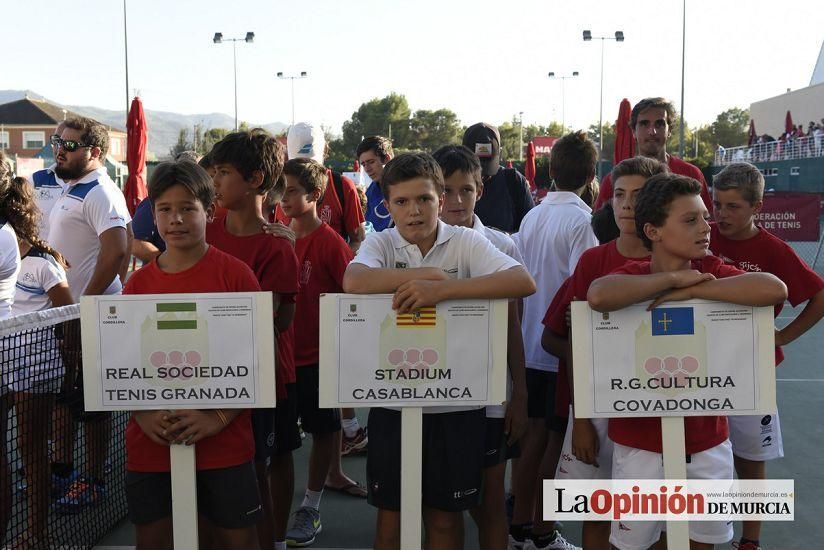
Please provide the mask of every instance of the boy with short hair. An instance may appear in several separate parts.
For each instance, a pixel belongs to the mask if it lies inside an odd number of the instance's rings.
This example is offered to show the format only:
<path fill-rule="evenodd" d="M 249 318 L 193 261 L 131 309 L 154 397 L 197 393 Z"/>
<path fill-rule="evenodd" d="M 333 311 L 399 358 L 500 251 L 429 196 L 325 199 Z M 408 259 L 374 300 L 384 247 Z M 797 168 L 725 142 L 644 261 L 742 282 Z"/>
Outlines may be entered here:
<path fill-rule="evenodd" d="M 275 138 L 262 129 L 230 133 L 214 146 L 210 154 L 214 170 L 213 179 L 217 204 L 226 209 L 226 215 L 217 219 L 207 227 L 206 234 L 209 243 L 241 260 L 253 270 L 263 291 L 273 292 L 277 344 L 276 379 L 278 405 L 276 409 L 255 409 L 251 415 L 256 445 L 256 467 L 264 512 L 258 531 L 261 548 L 285 549 L 285 535 L 294 484 L 292 451 L 300 446 L 300 437 L 297 430 L 294 388 L 295 379 L 293 346 L 294 334 L 291 323 L 295 310 L 295 295 L 298 291 L 298 261 L 288 240 L 264 233 L 265 220 L 262 213 L 263 198 L 279 182 L 283 165 L 283 149 Z"/>
<path fill-rule="evenodd" d="M 788 287 L 788 300 L 794 308 L 807 300 L 806 305 L 798 316 L 775 335 L 776 353 L 776 367 L 784 358 L 781 347 L 795 340 L 817 323 L 824 315 L 824 279 L 816 273 L 783 241 L 755 223 L 755 217 L 763 205 L 764 178 L 758 168 L 748 163 L 734 163 L 725 167 L 713 180 L 713 200 L 715 223 L 711 224 L 710 248 L 716 255 L 746 271 L 772 273 L 782 280 Z M 737 416 L 728 418 L 736 470 L 740 478 L 753 479 L 766 479 L 765 461 L 783 457 L 783 444 L 777 410 L 773 415 Z M 744 521 L 739 549 L 754 550 L 759 547 L 761 521 Z M 775 307 L 775 315 L 779 316 L 783 303 Z"/>
<path fill-rule="evenodd" d="M 319 508 L 324 487 L 354 496 L 366 497 L 366 490 L 348 477 L 341 470 L 340 447 L 341 422 L 339 408 L 319 408 L 319 298 L 323 293 L 341 293 L 344 271 L 354 255 L 343 238 L 318 217 L 316 203 L 325 190 L 327 182 L 326 168 L 309 158 L 290 159 L 284 166 L 286 186 L 280 202 L 283 212 L 291 219 L 290 227 L 296 235 L 295 250 L 300 268 L 300 291 L 297 297 L 295 317 L 295 352 L 297 403 L 303 429 L 312 435 L 313 442 L 310 457 L 306 492 L 291 527 L 286 534 L 286 542 L 291 546 L 307 546 L 312 544 L 322 527 Z"/>
<path fill-rule="evenodd" d="M 650 158 L 640 156 L 627 159 L 615 166 L 612 172 L 612 179 L 615 183 L 609 210 L 620 233 L 617 239 L 584 252 L 571 275 L 561 287 L 546 312 L 542 342 L 545 351 L 559 358 L 558 384 L 556 388 L 556 404 L 561 404 L 570 411 L 569 419 L 555 479 L 611 479 L 612 442 L 607 438 L 607 419 L 581 419 L 575 418 L 570 396 L 572 387 L 572 359 L 568 351 L 570 344 L 570 332 L 567 323 L 568 310 L 572 301 L 585 298 L 590 285 L 596 279 L 606 275 L 630 261 L 649 258 L 649 253 L 635 231 L 634 205 L 635 197 L 649 177 L 668 171 L 666 165 Z M 584 522 L 582 528 L 582 545 L 589 550 L 609 550 L 609 522 Z"/>
<path fill-rule="evenodd" d="M 696 180 L 684 176 L 661 174 L 649 178 L 635 200 L 635 218 L 636 232 L 652 254 L 650 262 L 632 262 L 591 284 L 586 297 L 595 311 L 613 311 L 653 298 L 649 310 L 664 302 L 696 299 L 717 300 L 751 306 L 764 306 L 782 303 L 787 295 L 786 286 L 775 276 L 765 273 L 746 273 L 709 254 L 709 214 L 700 197 L 701 186 Z M 608 434 L 614 445 L 612 473 L 614 479 L 663 479 L 661 423 L 659 417 L 615 418 L 609 420 Z M 732 454 L 726 418 L 721 416 L 685 417 L 685 447 L 689 457 L 686 467 L 688 479 L 732 479 Z M 662 527 L 661 522 L 621 522 L 613 522 L 610 542 L 620 550 L 646 548 L 658 541 Z M 716 522 L 689 522 L 691 548 L 710 548 L 733 538 L 732 523 Z"/>
<path fill-rule="evenodd" d="M 471 229 L 446 225 L 438 219 L 443 205 L 443 174 L 432 156 L 422 153 L 405 153 L 391 160 L 385 167 L 381 182 L 384 199 L 396 227 L 369 235 L 343 277 L 345 292 L 363 294 L 394 293 L 393 304 L 398 313 L 407 313 L 445 300 L 483 298 L 519 298 L 535 291 L 534 281 L 518 262 L 499 251 L 484 237 Z M 423 465 L 423 516 L 428 548 L 452 550 L 463 546 L 462 511 L 478 506 L 484 454 L 484 409 L 473 407 L 452 408 L 426 408 L 423 421 L 424 454 Z M 370 448 L 367 458 L 369 502 L 379 508 L 375 544 L 377 550 L 398 549 L 400 544 L 400 411 L 373 407 L 369 414 Z"/>
<path fill-rule="evenodd" d="M 516 301 L 509 301 L 508 364 L 510 376 L 507 380 L 507 405 L 486 406 L 486 447 L 483 476 L 483 492 L 480 506 L 469 511 L 478 525 L 481 550 L 506 549 L 508 532 L 505 512 L 504 480 L 507 460 L 518 455 L 516 444 L 526 427 L 526 387 L 524 367 L 523 345 Z M 480 162 L 471 150 L 461 145 L 447 145 L 436 151 L 433 156 L 440 166 L 444 176 L 444 206 L 440 217 L 442 221 L 451 225 L 471 228 L 485 236 L 499 250 L 522 264 L 523 260 L 513 240 L 504 232 L 485 226 L 474 212 L 475 202 L 483 193 Z"/>
<path fill-rule="evenodd" d="M 217 547 L 241 550 L 258 547 L 255 525 L 261 516 L 260 503 L 253 464 L 254 444 L 249 409 L 142 411 L 133 413 L 126 428 L 127 470 L 126 490 L 130 520 L 136 524 L 137 549 L 172 549 L 171 486 L 169 444 L 197 444 L 196 453 L 199 519 L 207 525 Z M 212 214 L 213 191 L 211 180 L 206 172 L 192 162 L 171 161 L 159 164 L 150 178 L 149 189 L 157 227 L 167 246 L 165 251 L 130 277 L 123 294 L 246 292 L 261 290 L 254 275 L 244 263 L 206 244 L 206 225 Z"/>
<path fill-rule="evenodd" d="M 364 210 L 366 222 L 371 223 L 373 230 L 379 232 L 387 228 L 391 222 L 391 217 L 384 203 L 380 183 L 385 164 L 394 156 L 391 141 L 385 137 L 376 135 L 365 138 L 357 147 L 355 155 L 363 169 L 372 181 L 366 190 L 367 206 Z"/>
<path fill-rule="evenodd" d="M 590 226 L 591 209 L 579 198 L 594 177 L 597 152 L 594 144 L 582 131 L 566 134 L 554 144 L 549 173 L 554 180 L 557 191 L 548 193 L 541 203 L 527 213 L 521 224 L 518 245 L 527 269 L 536 279 L 539 292 L 524 300 L 522 327 L 526 364 L 529 421 L 527 431 L 521 442 L 521 456 L 513 472 L 512 492 L 514 496 L 514 507 L 510 533 L 513 545 L 522 547 L 530 537 L 552 540 L 554 530 L 542 520 L 540 512 L 535 510 L 536 494 L 540 494 L 541 480 L 552 476 L 555 471 L 567 420 L 555 415 L 554 399 L 558 364 L 558 360 L 544 351 L 541 346 L 541 322 L 552 299 L 564 280 L 570 275 L 584 251 L 599 244 Z M 533 519 L 537 524 L 533 534 Z"/>

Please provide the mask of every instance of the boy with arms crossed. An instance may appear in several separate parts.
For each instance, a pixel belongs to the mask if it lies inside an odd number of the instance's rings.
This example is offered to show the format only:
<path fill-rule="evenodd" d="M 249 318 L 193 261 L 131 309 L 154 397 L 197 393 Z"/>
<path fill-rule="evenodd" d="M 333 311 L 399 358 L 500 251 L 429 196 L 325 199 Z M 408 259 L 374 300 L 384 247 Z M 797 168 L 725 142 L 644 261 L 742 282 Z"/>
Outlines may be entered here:
<path fill-rule="evenodd" d="M 504 480 L 507 460 L 517 455 L 516 443 L 526 428 L 526 386 L 524 368 L 523 345 L 516 301 L 509 301 L 508 362 L 510 377 L 507 381 L 507 405 L 486 406 L 486 447 L 483 476 L 483 492 L 480 506 L 469 511 L 478 525 L 481 550 L 506 549 L 508 533 L 505 511 Z M 444 175 L 444 206 L 440 217 L 442 221 L 451 225 L 471 228 L 488 238 L 497 249 L 522 264 L 522 258 L 511 238 L 504 232 L 484 226 L 474 211 L 476 201 L 483 193 L 480 162 L 471 150 L 461 145 L 449 145 L 441 148 L 433 154 Z"/>
<path fill-rule="evenodd" d="M 341 469 L 340 447 L 341 441 L 341 424 L 339 408 L 319 408 L 319 298 L 322 293 L 342 293 L 342 281 L 346 267 L 354 255 L 341 236 L 318 216 L 316 205 L 325 190 L 327 182 L 326 169 L 320 164 L 308 158 L 290 159 L 284 166 L 286 188 L 280 202 L 281 209 L 291 219 L 290 227 L 296 234 L 295 250 L 300 268 L 300 291 L 297 297 L 295 317 L 295 351 L 297 406 L 303 429 L 312 435 L 312 447 L 309 459 L 307 486 L 303 501 L 295 514 L 294 523 L 285 536 L 289 546 L 310 546 L 321 529 L 319 507 L 324 488 L 341 491 L 353 496 L 366 497 L 366 490 L 344 475 Z"/>
<path fill-rule="evenodd" d="M 261 517 L 260 502 L 252 459 L 255 451 L 249 409 L 214 410 L 142 411 L 133 413 L 126 429 L 127 469 L 126 489 L 130 520 L 136 524 L 137 550 L 172 549 L 171 486 L 169 444 L 196 444 L 199 527 L 200 538 L 222 548 L 241 550 L 258 548 L 255 524 Z M 159 233 L 168 246 L 164 252 L 131 276 L 123 294 L 250 292 L 261 290 L 254 275 L 245 264 L 207 244 L 205 236 L 207 220 L 211 218 L 214 195 L 211 179 L 205 171 L 193 163 L 185 161 L 172 161 L 159 164 L 149 181 L 149 192 Z"/>
<path fill-rule="evenodd" d="M 566 316 L 571 302 L 585 297 L 591 283 L 598 278 L 607 275 L 630 261 L 649 258 L 649 252 L 635 231 L 634 205 L 635 197 L 648 178 L 667 171 L 666 165 L 653 159 L 639 156 L 622 161 L 612 170 L 612 179 L 615 183 L 612 203 L 615 223 L 621 232 L 617 240 L 588 250 L 582 255 L 573 273 L 557 293 L 546 314 L 542 342 L 544 349 L 559 358 L 559 383 L 556 389 L 556 400 L 570 401 L 572 382 L 572 358 L 569 352 L 570 334 Z M 570 407 L 570 415 L 555 479 L 611 479 L 612 443 L 607 436 L 607 419 L 579 419 L 574 417 L 574 409 Z M 595 550 L 609 550 L 609 522 L 584 522 L 582 528 L 583 548 Z M 568 384 L 562 383 L 565 378 Z"/>
<path fill-rule="evenodd" d="M 787 285 L 789 302 L 794 307 L 806 301 L 806 305 L 800 314 L 784 328 L 775 332 L 776 366 L 785 358 L 780 347 L 795 340 L 817 323 L 824 315 L 824 280 L 799 258 L 790 246 L 755 223 L 755 216 L 763 206 L 764 179 L 757 167 L 747 163 L 734 163 L 724 168 L 713 180 L 713 203 L 716 222 L 712 224 L 710 247 L 714 254 L 746 271 L 773 273 Z M 783 446 L 778 413 L 764 416 L 736 416 L 728 418 L 736 471 L 741 479 L 765 479 L 765 461 L 783 457 Z M 740 550 L 755 550 L 759 548 L 761 521 L 744 521 L 741 540 L 737 543 Z M 779 316 L 783 303 L 775 307 L 775 315 Z"/>
<path fill-rule="evenodd" d="M 471 229 L 446 225 L 438 220 L 443 204 L 443 174 L 431 155 L 409 152 L 392 159 L 385 167 L 381 182 L 384 197 L 396 227 L 369 235 L 344 275 L 344 290 L 352 294 L 394 293 L 393 306 L 399 313 L 407 313 L 445 300 L 483 298 L 518 298 L 535 292 L 534 281 L 518 262 L 500 252 L 484 237 Z M 475 407 L 427 408 L 423 424 L 423 516 L 428 550 L 461 548 L 463 542 L 462 511 L 478 507 L 483 465 L 485 420 L 483 409 Z M 370 411 L 370 449 L 367 460 L 369 501 L 378 508 L 375 549 L 398 549 L 400 544 L 400 411 L 373 407 Z"/>
<path fill-rule="evenodd" d="M 263 517 L 258 529 L 261 548 L 270 549 L 275 543 L 285 550 L 285 535 L 294 484 L 292 451 L 300 446 L 300 438 L 297 431 L 294 398 L 288 391 L 295 381 L 293 348 L 294 334 L 291 324 L 295 309 L 294 297 L 298 290 L 296 254 L 288 240 L 264 233 L 262 207 L 265 196 L 278 182 L 283 168 L 283 149 L 273 136 L 260 129 L 230 133 L 214 146 L 210 154 L 215 172 L 213 178 L 218 206 L 226 209 L 226 214 L 207 226 L 206 234 L 207 242 L 239 259 L 252 269 L 263 291 L 272 292 L 277 343 L 276 380 L 278 407 L 274 409 L 256 409 L 251 413 L 256 449 L 255 456 L 258 482 L 263 508 Z"/>
<path fill-rule="evenodd" d="M 650 309 L 664 302 L 694 299 L 716 300 L 751 306 L 766 306 L 782 303 L 786 297 L 786 286 L 775 276 L 765 273 L 746 273 L 709 254 L 709 214 L 700 197 L 701 186 L 696 180 L 684 176 L 660 174 L 649 179 L 636 197 L 635 208 L 636 232 L 652 254 L 650 262 L 633 262 L 592 283 L 587 294 L 590 306 L 598 312 L 614 311 L 653 298 Z M 608 432 L 614 444 L 612 473 L 614 479 L 664 479 L 660 418 L 610 418 Z M 726 418 L 718 416 L 685 417 L 687 472 L 688 479 L 732 479 L 732 453 Z M 623 522 L 613 522 L 610 542 L 621 550 L 648 548 L 659 539 L 662 527 L 661 522 Z M 689 522 L 691 549 L 710 549 L 733 538 L 732 524 L 722 521 L 712 522 Z"/>

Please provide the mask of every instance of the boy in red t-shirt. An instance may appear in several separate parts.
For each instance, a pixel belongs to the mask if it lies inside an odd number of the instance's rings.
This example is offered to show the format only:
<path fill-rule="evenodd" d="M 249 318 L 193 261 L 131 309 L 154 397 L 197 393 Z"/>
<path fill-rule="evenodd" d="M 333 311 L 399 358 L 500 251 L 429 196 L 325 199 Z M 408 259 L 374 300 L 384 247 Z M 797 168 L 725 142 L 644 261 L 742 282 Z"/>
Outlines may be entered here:
<path fill-rule="evenodd" d="M 130 521 L 136 523 L 137 549 L 171 548 L 172 538 L 170 456 L 168 446 L 172 444 L 197 444 L 196 451 L 199 520 L 202 528 L 207 527 L 217 547 L 241 550 L 258 547 L 255 525 L 261 517 L 260 504 L 253 465 L 254 447 L 249 409 L 209 410 L 143 411 L 133 413 L 126 428 L 127 472 L 126 489 Z M 164 252 L 130 277 L 123 294 L 238 292 L 260 291 L 260 287 L 250 269 L 241 262 L 207 244 L 205 238 L 207 220 L 212 216 L 214 194 L 209 176 L 202 168 L 189 161 L 175 161 L 158 164 L 149 182 L 149 195 L 159 233 L 168 246 Z"/>
<path fill-rule="evenodd" d="M 764 178 L 758 168 L 748 163 L 733 163 L 724 168 L 713 180 L 713 204 L 716 223 L 712 224 L 710 247 L 714 254 L 746 271 L 773 273 L 787 285 L 789 302 L 794 307 L 806 301 L 806 305 L 798 316 L 775 334 L 776 352 L 776 367 L 783 359 L 782 346 L 794 341 L 818 322 L 824 315 L 824 280 L 816 273 L 783 241 L 755 223 L 755 216 L 763 206 Z M 728 418 L 736 470 L 740 479 L 766 479 L 765 461 L 783 457 L 783 446 L 778 411 L 771 415 L 737 416 Z M 744 521 L 739 548 L 743 550 L 753 550 L 759 547 L 761 521 Z M 775 316 L 780 313 L 783 303 L 775 307 Z"/>
<path fill-rule="evenodd" d="M 637 233 L 651 253 L 651 261 L 629 263 L 607 276 L 596 280 L 589 287 L 587 298 L 592 309 L 603 312 L 614 311 L 653 298 L 650 310 L 664 302 L 694 299 L 717 300 L 752 306 L 776 305 L 786 298 L 786 286 L 775 276 L 765 273 L 746 273 L 709 254 L 709 214 L 700 197 L 701 185 L 692 178 L 668 174 L 659 174 L 647 180 L 635 200 L 635 221 Z M 612 476 L 616 479 L 662 479 L 664 475 L 662 460 L 661 423 L 658 417 L 610 419 L 608 433 L 614 444 Z M 732 454 L 726 418 L 721 416 L 685 417 L 685 448 L 690 457 L 686 465 L 688 479 L 732 479 Z M 613 522 L 610 542 L 619 549 L 647 548 L 659 540 L 662 522 L 623 522 Z M 710 548 L 733 538 L 732 525 L 723 521 L 710 522 L 689 522 L 691 549 Z"/>
<path fill-rule="evenodd" d="M 265 233 L 263 228 L 266 223 L 261 209 L 267 193 L 278 185 L 283 167 L 283 149 L 276 139 L 263 129 L 230 133 L 214 146 L 210 154 L 215 172 L 213 178 L 218 205 L 226 209 L 226 217 L 217 219 L 206 228 L 207 242 L 241 260 L 253 270 L 262 289 L 273 293 L 277 347 L 276 375 L 277 409 L 256 409 L 251 413 L 256 446 L 255 460 L 264 514 L 258 529 L 261 548 L 285 550 L 285 536 L 294 485 L 293 450 L 300 447 L 294 392 L 294 332 L 291 325 L 295 309 L 295 296 L 298 290 L 298 264 L 293 248 L 288 240 Z"/>
<path fill-rule="evenodd" d="M 630 261 L 649 258 L 649 252 L 635 231 L 634 200 L 647 179 L 655 175 L 667 172 L 666 165 L 650 158 L 639 156 L 627 159 L 615 166 L 611 174 L 615 185 L 612 200 L 614 222 L 621 232 L 616 240 L 585 251 L 579 260 L 572 275 L 566 280 L 548 308 L 543 324 L 542 345 L 547 352 L 559 358 L 559 382 L 556 386 L 556 403 L 569 404 L 572 384 L 572 359 L 569 353 L 570 339 L 566 316 L 571 302 L 585 298 L 590 285 L 596 279 L 606 275 Z M 574 419 L 574 409 L 570 407 L 570 413 L 558 468 L 555 475 L 556 479 L 607 479 L 611 478 L 612 443 L 607 436 L 607 419 Z M 609 549 L 609 522 L 584 522 L 582 528 L 582 544 L 585 549 Z"/>
<path fill-rule="evenodd" d="M 353 256 L 351 249 L 338 233 L 318 217 L 316 203 L 323 194 L 327 185 L 326 168 L 309 158 L 290 159 L 284 166 L 286 186 L 280 205 L 284 213 L 291 218 L 290 227 L 297 236 L 295 247 L 300 267 L 300 290 L 295 317 L 295 356 L 299 415 L 304 430 L 312 435 L 313 442 L 310 457 L 306 492 L 286 537 L 290 545 L 303 546 L 311 544 L 321 528 L 319 507 L 324 487 L 365 498 L 366 490 L 342 473 L 340 456 L 341 422 L 339 409 L 319 408 L 319 298 L 322 293 L 342 293 L 343 275 Z"/>

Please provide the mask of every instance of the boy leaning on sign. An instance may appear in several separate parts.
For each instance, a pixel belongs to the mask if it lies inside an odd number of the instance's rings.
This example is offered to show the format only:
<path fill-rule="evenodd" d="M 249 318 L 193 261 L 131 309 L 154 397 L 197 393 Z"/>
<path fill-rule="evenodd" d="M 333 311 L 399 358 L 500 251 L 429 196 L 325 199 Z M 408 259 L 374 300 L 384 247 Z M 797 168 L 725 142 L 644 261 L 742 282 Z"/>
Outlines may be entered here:
<path fill-rule="evenodd" d="M 716 300 L 751 306 L 766 306 L 782 303 L 786 297 L 786 287 L 777 277 L 766 273 L 746 273 L 709 254 L 709 214 L 700 197 L 701 185 L 692 178 L 669 174 L 661 174 L 649 178 L 635 199 L 635 221 L 637 233 L 652 254 L 649 262 L 633 262 L 592 283 L 586 296 L 591 307 L 602 312 L 618 310 L 653 298 L 652 308 L 664 302 L 694 299 Z M 613 479 L 663 479 L 661 422 L 659 418 L 616 418 L 609 420 L 609 437 L 614 442 Z M 732 454 L 726 418 L 719 416 L 685 417 L 686 470 L 688 479 L 732 479 Z M 646 548 L 659 540 L 662 522 L 623 522 L 613 522 L 610 542 L 620 550 Z M 720 522 L 690 522 L 689 529 L 692 548 L 707 548 L 729 541 L 733 536 L 732 524 Z"/>
<path fill-rule="evenodd" d="M 649 259 L 649 252 L 635 231 L 634 203 L 636 196 L 648 178 L 668 171 L 665 164 L 651 158 L 639 156 L 626 159 L 614 167 L 611 173 L 615 191 L 611 200 L 614 222 L 620 233 L 617 239 L 584 252 L 571 275 L 561 287 L 546 312 L 542 344 L 545 350 L 559 358 L 559 370 L 555 401 L 569 405 L 572 383 L 572 358 L 568 351 L 570 333 L 567 321 L 569 307 L 572 301 L 584 299 L 592 282 L 631 261 Z M 555 479 L 611 479 L 613 445 L 607 436 L 607 419 L 575 418 L 574 407 L 570 407 L 570 415 Z M 609 522 L 589 522 L 582 524 L 582 544 L 584 548 L 609 548 Z"/>
<path fill-rule="evenodd" d="M 294 361 L 294 331 L 292 323 L 295 312 L 295 296 L 298 291 L 298 263 L 293 247 L 287 239 L 264 233 L 263 201 L 269 192 L 282 193 L 283 148 L 272 135 L 260 129 L 231 133 L 215 145 L 210 153 L 214 171 L 213 180 L 217 205 L 225 210 L 225 216 L 216 217 L 206 228 L 206 238 L 208 243 L 242 261 L 251 268 L 264 291 L 272 293 L 277 350 L 276 361 L 276 382 L 277 408 L 257 408 L 252 411 L 251 419 L 255 443 L 255 465 L 263 508 L 263 516 L 257 528 L 261 547 L 267 549 L 278 543 L 277 550 L 285 548 L 286 528 L 294 484 L 293 451 L 302 445 L 298 431 L 294 389 L 295 376 Z"/>
<path fill-rule="evenodd" d="M 365 294 L 394 293 L 393 306 L 399 313 L 406 313 L 450 299 L 478 299 L 517 298 L 535 292 L 534 281 L 518 262 L 499 251 L 481 234 L 468 228 L 445 225 L 438 217 L 443 207 L 444 180 L 441 169 L 429 154 L 406 153 L 392 159 L 385 167 L 381 181 L 382 192 L 395 227 L 368 236 L 345 273 L 343 284 L 345 292 Z M 423 421 L 423 519 L 428 545 L 434 548 L 459 548 L 463 546 L 462 511 L 478 507 L 484 457 L 485 421 L 483 408 L 475 407 L 426 408 Z M 399 411 L 373 407 L 369 414 L 370 447 L 367 459 L 368 501 L 378 508 L 375 548 L 379 550 L 400 548 L 400 470 L 401 424 Z"/>
<path fill-rule="evenodd" d="M 262 515 L 253 462 L 255 450 L 248 409 L 213 410 L 142 411 L 133 413 L 126 429 L 127 469 L 126 489 L 130 520 L 136 524 L 137 549 L 172 549 L 170 444 L 195 444 L 198 493 L 198 514 L 201 529 L 205 528 L 219 548 L 244 550 L 258 547 L 255 525 Z M 253 273 L 245 264 L 206 243 L 206 225 L 213 212 L 214 193 L 211 179 L 203 169 L 188 160 L 159 163 L 149 182 L 149 195 L 159 233 L 167 245 L 166 251 L 131 276 L 123 294 L 203 293 L 218 292 L 252 292 L 261 290 Z"/>
<path fill-rule="evenodd" d="M 527 423 L 525 365 L 522 336 L 516 301 L 509 301 L 507 351 L 509 375 L 507 382 L 507 405 L 486 406 L 486 446 L 483 476 L 483 491 L 480 508 L 470 510 L 479 530 L 480 550 L 504 548 L 507 544 L 508 532 L 505 510 L 505 476 L 507 460 L 519 456 L 517 442 L 525 431 Z M 523 260 L 512 238 L 502 231 L 485 226 L 474 212 L 475 202 L 484 193 L 480 162 L 473 152 L 463 145 L 447 145 L 436 151 L 433 155 L 442 170 L 444 177 L 444 206 L 440 216 L 441 220 L 451 225 L 471 228 L 488 238 L 495 247 L 522 264 Z"/>
<path fill-rule="evenodd" d="M 789 302 L 794 307 L 806 301 L 806 305 L 798 316 L 775 334 L 776 352 L 776 366 L 784 359 L 781 346 L 790 343 L 806 332 L 824 316 L 824 280 L 816 273 L 783 241 L 755 223 L 755 217 L 763 205 L 764 178 L 758 168 L 748 163 L 734 163 L 724 168 L 713 180 L 713 204 L 715 220 L 712 224 L 710 247 L 714 254 L 746 271 L 773 273 L 787 285 Z M 735 416 L 728 418 L 736 471 L 741 479 L 766 479 L 765 461 L 783 457 L 783 446 L 778 412 L 771 415 Z M 744 521 L 739 548 L 743 550 L 753 550 L 759 547 L 760 521 Z M 775 316 L 780 313 L 783 303 L 775 307 Z"/>

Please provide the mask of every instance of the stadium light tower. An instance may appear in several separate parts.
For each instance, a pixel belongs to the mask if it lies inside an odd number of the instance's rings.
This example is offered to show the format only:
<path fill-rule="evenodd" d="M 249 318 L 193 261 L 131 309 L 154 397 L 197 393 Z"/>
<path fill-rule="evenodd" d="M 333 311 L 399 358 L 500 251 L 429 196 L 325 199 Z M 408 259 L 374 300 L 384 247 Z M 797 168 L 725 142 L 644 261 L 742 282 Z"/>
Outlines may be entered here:
<path fill-rule="evenodd" d="M 295 107 L 294 94 L 294 83 L 295 79 L 300 79 L 309 77 L 307 71 L 302 71 L 298 74 L 294 75 L 286 75 L 282 72 L 277 72 L 276 74 L 277 78 L 282 79 L 287 79 L 291 80 L 291 97 L 292 119 L 291 124 L 294 125 L 295 123 L 295 112 L 294 105 Z"/>
<path fill-rule="evenodd" d="M 583 30 L 583 39 L 586 43 L 594 39 L 601 40 L 601 58 L 600 79 L 599 124 L 598 128 L 599 138 L 599 151 L 598 174 L 599 181 L 602 179 L 602 171 L 601 166 L 603 143 L 603 134 L 602 130 L 603 124 L 603 77 L 604 55 L 604 44 L 605 40 L 614 40 L 617 42 L 624 42 L 624 33 L 621 31 L 615 31 L 614 36 L 593 36 L 590 30 Z"/>
<path fill-rule="evenodd" d="M 547 76 L 551 79 L 556 79 L 556 78 L 561 80 L 562 94 L 562 127 L 564 132 L 566 132 L 565 119 L 565 79 L 576 78 L 580 75 L 578 71 L 574 71 L 569 75 L 557 75 L 553 72 L 550 71 Z"/>
<path fill-rule="evenodd" d="M 238 131 L 237 82 L 236 57 L 236 42 L 243 42 L 250 43 L 254 42 L 255 32 L 247 32 L 244 38 L 225 38 L 221 32 L 215 32 L 212 43 L 219 44 L 226 42 L 232 42 L 233 48 L 233 59 L 234 81 L 234 110 L 235 130 Z"/>

